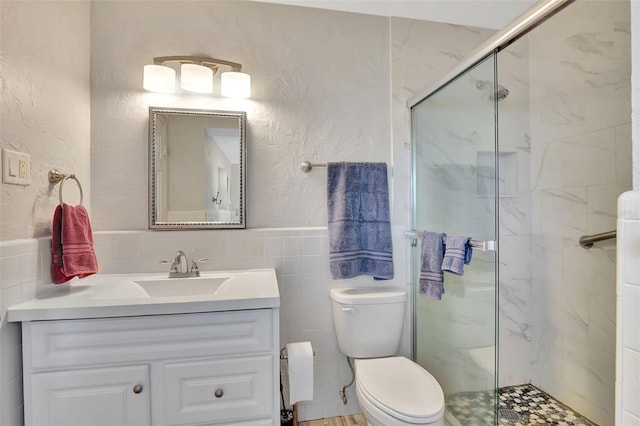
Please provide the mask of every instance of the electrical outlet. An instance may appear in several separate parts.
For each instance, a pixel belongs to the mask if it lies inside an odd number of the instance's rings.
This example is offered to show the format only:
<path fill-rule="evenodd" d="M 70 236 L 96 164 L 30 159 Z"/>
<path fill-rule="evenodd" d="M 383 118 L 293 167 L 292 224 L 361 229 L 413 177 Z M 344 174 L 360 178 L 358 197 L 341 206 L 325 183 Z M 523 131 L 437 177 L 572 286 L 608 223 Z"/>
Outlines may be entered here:
<path fill-rule="evenodd" d="M 19 185 L 31 185 L 31 163 L 29 154 L 14 151 L 6 149 L 2 149 L 2 179 L 3 183 Z"/>
<path fill-rule="evenodd" d="M 28 161 L 23 160 L 25 159 L 20 159 L 19 162 L 19 178 L 24 179 L 26 176 L 28 172 Z"/>

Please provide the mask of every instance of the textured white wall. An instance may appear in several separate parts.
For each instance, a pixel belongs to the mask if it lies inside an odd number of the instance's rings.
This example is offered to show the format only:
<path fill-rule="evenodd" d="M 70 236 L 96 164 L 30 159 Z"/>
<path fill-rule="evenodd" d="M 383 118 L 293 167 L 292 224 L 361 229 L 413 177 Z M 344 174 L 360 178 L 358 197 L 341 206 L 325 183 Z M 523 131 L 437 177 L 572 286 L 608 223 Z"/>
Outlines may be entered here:
<path fill-rule="evenodd" d="M 27 187 L 1 184 L 0 189 L 0 425 L 19 425 L 23 423 L 20 325 L 7 323 L 5 316 L 7 307 L 35 297 L 36 287 L 44 281 L 49 282 L 50 242 L 48 238 L 31 238 L 50 234 L 50 223 L 54 208 L 58 201 L 58 189 L 47 182 L 47 171 L 53 167 L 76 173 L 83 185 L 85 206 L 90 204 L 89 41 L 90 2 L 25 2 L 1 1 L 0 8 L 1 101 L 0 130 L 2 147 L 31 154 L 32 184 Z M 77 203 L 78 197 L 74 182 L 65 185 L 65 202 Z"/>
<path fill-rule="evenodd" d="M 50 223 L 54 208 L 58 201 L 58 188 L 48 184 L 47 173 L 50 168 L 56 168 L 76 174 L 83 186 L 85 206 L 90 207 L 91 191 L 90 173 L 89 70 L 89 2 L 44 2 L 2 1 L 0 8 L 2 17 L 0 32 L 2 65 L 1 72 L 2 83 L 0 100 L 1 106 L 0 125 L 1 147 L 31 154 L 32 184 L 26 187 L 0 183 L 0 240 L 45 236 L 50 233 Z M 65 184 L 65 201 L 74 205 L 79 199 L 74 182 Z"/>
<path fill-rule="evenodd" d="M 249 228 L 270 227 L 326 226 L 326 176 L 323 168 L 306 175 L 299 170 L 300 161 L 390 161 L 389 48 L 387 18 L 306 8 L 240 1 L 192 2 L 161 2 L 95 2 L 92 8 L 92 125 L 94 226 L 101 230 L 147 229 L 147 127 L 148 105 L 240 110 L 247 110 L 247 224 Z M 242 63 L 245 71 L 252 75 L 252 100 L 240 101 L 183 93 L 172 95 L 151 94 L 142 90 L 142 68 L 156 56 L 199 53 Z"/>

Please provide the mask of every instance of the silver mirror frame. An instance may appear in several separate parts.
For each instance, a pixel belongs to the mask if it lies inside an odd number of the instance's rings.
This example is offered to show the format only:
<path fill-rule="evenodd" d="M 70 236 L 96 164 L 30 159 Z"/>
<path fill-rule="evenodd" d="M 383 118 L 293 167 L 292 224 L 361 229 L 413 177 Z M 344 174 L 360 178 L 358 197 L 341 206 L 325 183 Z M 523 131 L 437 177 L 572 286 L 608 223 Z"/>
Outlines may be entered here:
<path fill-rule="evenodd" d="M 149 215 L 149 229 L 158 230 L 180 230 L 203 229 L 242 229 L 246 228 L 246 144 L 246 111 L 223 111 L 157 107 L 149 106 L 149 113 Z M 240 182 L 239 221 L 235 222 L 157 222 L 157 216 L 156 169 L 158 147 L 156 143 L 156 124 L 158 115 L 172 115 L 195 116 L 218 117 L 237 118 L 239 123 L 240 145 Z"/>

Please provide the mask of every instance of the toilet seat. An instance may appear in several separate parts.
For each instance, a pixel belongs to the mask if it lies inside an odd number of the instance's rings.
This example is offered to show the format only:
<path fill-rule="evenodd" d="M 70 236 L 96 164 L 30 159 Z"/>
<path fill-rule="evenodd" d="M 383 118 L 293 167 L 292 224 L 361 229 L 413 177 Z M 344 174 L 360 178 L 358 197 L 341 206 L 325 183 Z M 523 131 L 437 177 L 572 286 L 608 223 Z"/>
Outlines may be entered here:
<path fill-rule="evenodd" d="M 381 358 L 356 360 L 356 384 L 363 397 L 365 397 L 374 405 L 389 416 L 404 422 L 416 424 L 426 424 L 433 423 L 442 418 L 445 410 L 444 394 L 440 386 L 433 376 L 419 365 L 404 357 L 392 357 L 390 358 Z"/>

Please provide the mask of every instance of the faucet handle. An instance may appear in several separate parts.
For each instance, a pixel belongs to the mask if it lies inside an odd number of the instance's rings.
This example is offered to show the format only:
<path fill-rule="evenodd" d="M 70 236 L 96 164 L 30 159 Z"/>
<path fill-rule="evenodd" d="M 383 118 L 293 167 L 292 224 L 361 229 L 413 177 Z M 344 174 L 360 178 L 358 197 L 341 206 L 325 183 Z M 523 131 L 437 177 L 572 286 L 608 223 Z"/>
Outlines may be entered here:
<path fill-rule="evenodd" d="M 174 258 L 174 260 L 161 260 L 157 262 L 160 264 L 171 264 L 170 271 L 170 273 L 176 273 L 178 272 L 176 263 Z"/>
<path fill-rule="evenodd" d="M 205 262 L 209 260 L 205 258 L 200 258 L 202 259 L 194 259 L 192 260 L 191 269 L 190 273 L 196 276 L 200 276 L 200 272 L 199 269 L 197 261 L 198 262 Z"/>

